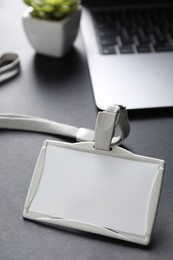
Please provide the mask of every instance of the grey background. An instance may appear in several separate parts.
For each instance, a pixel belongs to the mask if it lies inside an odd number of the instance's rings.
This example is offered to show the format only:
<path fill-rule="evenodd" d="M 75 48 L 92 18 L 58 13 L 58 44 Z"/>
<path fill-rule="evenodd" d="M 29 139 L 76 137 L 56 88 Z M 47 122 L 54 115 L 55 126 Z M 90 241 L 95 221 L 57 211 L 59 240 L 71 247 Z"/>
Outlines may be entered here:
<path fill-rule="evenodd" d="M 113 259 L 142 260 L 146 259 L 171 260 L 173 256 L 173 163 L 172 156 L 173 152 L 173 108 L 163 109 L 129 111 L 131 130 L 130 135 L 124 143 L 125 148 L 135 153 L 166 160 L 166 169 L 163 187 L 151 245 L 147 247 L 137 246 L 137 245 L 93 235 L 52 228 L 22 219 L 22 215 L 24 203 L 37 157 L 44 140 L 49 139 L 65 141 L 75 141 L 59 137 L 35 133 L 1 130 L 0 135 L 0 259 L 5 260 L 38 259 L 42 260 L 51 259 L 69 260 L 80 259 L 89 260 L 102 259 L 106 260 Z M 0 85 L 0 112 L 29 114 L 43 117 L 60 122 L 94 129 L 97 110 L 95 105 L 86 61 L 85 53 L 80 32 L 73 49 L 64 58 L 59 60 L 38 55 L 34 51 L 30 46 L 26 38 L 22 27 L 21 16 L 26 7 L 21 0 L 0 0 L 0 53 L 11 51 L 17 52 L 20 56 L 21 62 L 21 73 L 16 77 Z"/>

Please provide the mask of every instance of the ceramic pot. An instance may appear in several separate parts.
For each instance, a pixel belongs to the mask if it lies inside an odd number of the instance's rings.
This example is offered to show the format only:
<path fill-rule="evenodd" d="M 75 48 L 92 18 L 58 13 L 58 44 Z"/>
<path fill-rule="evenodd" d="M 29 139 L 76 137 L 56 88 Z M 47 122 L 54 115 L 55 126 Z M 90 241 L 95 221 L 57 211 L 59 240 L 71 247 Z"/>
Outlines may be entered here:
<path fill-rule="evenodd" d="M 59 21 L 47 20 L 40 19 L 38 18 L 34 18 L 30 16 L 31 8 L 28 8 L 23 14 L 22 18 L 24 30 L 29 41 L 32 46 L 38 53 L 55 57 L 61 57 L 66 54 L 73 44 L 78 32 L 81 12 L 80 6 L 75 12 L 70 15 Z"/>

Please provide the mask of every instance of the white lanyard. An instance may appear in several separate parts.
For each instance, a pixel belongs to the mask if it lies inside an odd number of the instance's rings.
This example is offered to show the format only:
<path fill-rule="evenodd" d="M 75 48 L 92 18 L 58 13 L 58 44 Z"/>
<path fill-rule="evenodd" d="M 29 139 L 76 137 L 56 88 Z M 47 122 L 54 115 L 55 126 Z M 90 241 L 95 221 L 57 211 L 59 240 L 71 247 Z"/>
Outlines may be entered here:
<path fill-rule="evenodd" d="M 5 129 L 11 129 L 29 131 L 40 132 L 52 134 L 56 135 L 60 135 L 76 139 L 76 141 L 95 141 L 95 148 L 103 150 L 110 150 L 112 145 L 117 145 L 121 144 L 128 135 L 130 131 L 129 123 L 126 110 L 124 106 L 118 105 L 111 105 L 107 110 L 103 112 L 99 112 L 96 123 L 95 131 L 85 128 L 78 128 L 73 126 L 60 123 L 48 120 L 43 118 L 25 115 L 17 114 L 0 114 L 0 128 Z M 20 69 L 20 65 L 19 56 L 14 53 L 6 53 L 0 56 L 0 82 L 8 79 L 19 73 Z M 115 129 L 117 128 L 118 125 L 121 132 L 117 137 L 113 137 Z"/>
<path fill-rule="evenodd" d="M 20 71 L 20 67 L 19 56 L 17 54 L 13 53 L 4 53 L 4 54 L 0 56 L 0 83 L 8 79 L 9 79 L 14 76 Z"/>
<path fill-rule="evenodd" d="M 74 126 L 64 124 L 49 120 L 43 118 L 25 115 L 17 114 L 0 114 L 0 129 L 9 129 L 38 132 L 47 133 L 55 135 L 60 135 L 76 139 L 76 141 L 95 141 L 95 148 L 97 149 L 110 150 L 110 145 L 112 140 L 112 145 L 118 145 L 122 143 L 124 139 L 128 136 L 130 129 L 127 115 L 125 107 L 117 105 L 113 105 L 106 110 L 108 111 L 99 112 L 96 123 L 96 127 L 95 131 L 85 128 L 78 128 Z M 119 125 L 121 132 L 119 136 L 112 139 L 115 128 Z M 95 132 L 97 133 L 95 138 Z"/>

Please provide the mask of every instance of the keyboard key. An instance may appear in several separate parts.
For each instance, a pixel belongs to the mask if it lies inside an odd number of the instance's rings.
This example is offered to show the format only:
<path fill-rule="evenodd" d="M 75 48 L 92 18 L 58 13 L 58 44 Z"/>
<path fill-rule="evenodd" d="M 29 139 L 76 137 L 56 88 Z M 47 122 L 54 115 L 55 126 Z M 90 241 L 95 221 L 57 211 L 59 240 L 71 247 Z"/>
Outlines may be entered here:
<path fill-rule="evenodd" d="M 151 49 L 149 45 L 145 44 L 141 45 L 143 44 L 139 45 L 137 45 L 137 48 L 136 46 L 138 52 L 140 53 L 144 53 L 151 52 Z"/>
<path fill-rule="evenodd" d="M 97 11 L 93 13 L 94 16 L 98 24 L 101 23 L 103 23 L 105 19 L 105 13 L 104 12 L 100 12 L 98 11 L 97 13 Z"/>
<path fill-rule="evenodd" d="M 143 29 L 145 34 L 148 35 L 153 34 L 154 33 L 154 29 L 152 25 L 146 25 Z"/>
<path fill-rule="evenodd" d="M 122 36 L 121 39 L 122 44 L 125 45 L 133 44 L 134 42 L 133 37 L 126 35 L 128 36 Z"/>
<path fill-rule="evenodd" d="M 117 53 L 124 54 L 133 53 L 137 51 L 138 53 L 153 52 L 160 52 L 173 51 L 173 11 L 171 8 L 167 9 L 158 9 L 152 8 L 150 9 L 145 9 L 141 10 L 139 9 L 131 10 L 133 9 L 125 10 L 105 10 L 94 12 L 92 16 L 96 18 L 95 23 L 96 31 L 98 35 L 98 41 L 99 49 L 102 54 L 115 54 L 118 47 L 120 51 Z"/>
<path fill-rule="evenodd" d="M 105 55 L 116 54 L 115 47 L 113 46 L 105 46 L 100 48 L 102 49 L 100 50 L 101 52 L 101 54 Z"/>
<path fill-rule="evenodd" d="M 130 54 L 134 52 L 133 47 L 130 45 L 122 45 L 124 46 L 120 46 L 119 49 L 120 53 L 123 54 Z"/>
<path fill-rule="evenodd" d="M 129 35 L 133 35 L 137 34 L 137 30 L 138 32 L 137 27 L 138 26 L 132 25 L 134 26 L 128 26 L 127 29 L 127 34 Z"/>
<path fill-rule="evenodd" d="M 173 49 L 171 45 L 169 44 L 155 44 L 154 47 L 155 51 L 158 52 L 164 52 L 173 51 Z"/>
<path fill-rule="evenodd" d="M 102 37 L 112 36 L 116 34 L 115 30 L 113 29 L 115 28 L 100 28 L 98 31 L 99 36 Z"/>
<path fill-rule="evenodd" d="M 139 42 L 139 43 L 143 44 L 150 43 L 151 42 L 150 37 L 144 34 L 142 35 L 138 35 L 137 38 Z"/>
<path fill-rule="evenodd" d="M 161 32 L 166 34 L 170 32 L 170 26 L 169 25 L 165 25 L 163 26 L 162 26 L 160 30 L 161 30 Z"/>
<path fill-rule="evenodd" d="M 104 37 L 101 37 L 100 40 L 100 42 L 102 46 L 115 45 L 117 43 L 116 38 L 117 37 L 106 37 L 108 38 Z"/>
<path fill-rule="evenodd" d="M 156 34 L 155 37 L 154 37 L 157 44 L 167 44 L 168 42 L 168 40 L 166 36 L 162 34 Z"/>

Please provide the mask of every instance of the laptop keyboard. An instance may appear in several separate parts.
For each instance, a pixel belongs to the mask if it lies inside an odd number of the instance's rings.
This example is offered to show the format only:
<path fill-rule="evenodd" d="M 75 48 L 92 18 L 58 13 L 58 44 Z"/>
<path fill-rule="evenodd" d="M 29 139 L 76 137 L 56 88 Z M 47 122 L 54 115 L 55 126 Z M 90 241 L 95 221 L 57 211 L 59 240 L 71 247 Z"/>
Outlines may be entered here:
<path fill-rule="evenodd" d="M 124 54 L 145 53 L 162 52 L 166 52 L 173 51 L 173 9 L 149 9 L 141 10 L 137 9 L 137 10 L 126 10 L 117 11 L 113 10 L 107 11 L 97 11 L 93 12 L 98 41 L 98 44 L 100 53 L 105 55 L 110 54 Z"/>

